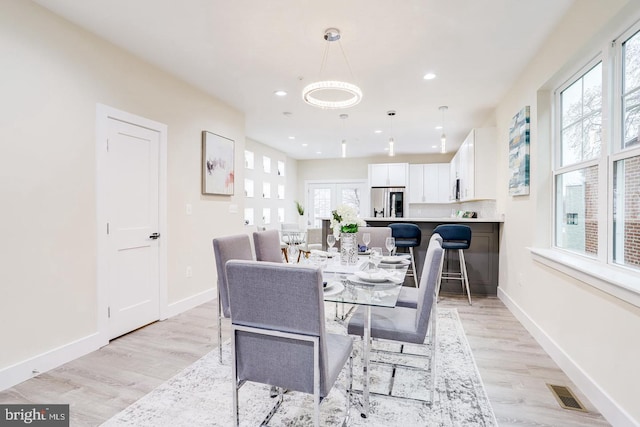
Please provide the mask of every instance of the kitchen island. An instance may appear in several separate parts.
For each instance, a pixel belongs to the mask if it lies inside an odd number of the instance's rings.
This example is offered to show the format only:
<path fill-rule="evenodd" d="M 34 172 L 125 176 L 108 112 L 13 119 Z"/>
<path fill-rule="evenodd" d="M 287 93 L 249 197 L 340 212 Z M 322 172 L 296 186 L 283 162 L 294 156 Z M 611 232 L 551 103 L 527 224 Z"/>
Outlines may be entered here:
<path fill-rule="evenodd" d="M 364 218 L 368 225 L 385 227 L 392 223 L 408 222 L 418 225 L 422 232 L 422 239 L 420 247 L 414 250 L 416 266 L 420 277 L 422 271 L 423 263 L 429 241 L 435 227 L 441 224 L 464 224 L 472 228 L 472 238 L 470 248 L 464 252 L 472 297 L 476 295 L 496 296 L 498 283 L 500 229 L 503 219 L 493 218 L 389 218 L 374 217 L 376 218 Z M 459 271 L 459 264 L 457 251 L 447 251 L 444 270 Z M 450 292 L 461 293 L 462 288 L 460 280 L 443 280 L 441 289 L 443 293 Z M 323 224 L 323 246 L 326 247 L 326 236 L 330 232 L 329 219 L 324 219 Z"/>

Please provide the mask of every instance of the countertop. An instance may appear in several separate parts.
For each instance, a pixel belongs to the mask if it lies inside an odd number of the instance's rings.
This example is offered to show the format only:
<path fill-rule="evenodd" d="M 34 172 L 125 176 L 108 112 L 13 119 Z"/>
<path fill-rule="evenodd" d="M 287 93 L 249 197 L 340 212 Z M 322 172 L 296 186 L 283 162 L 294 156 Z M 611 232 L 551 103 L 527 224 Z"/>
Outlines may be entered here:
<path fill-rule="evenodd" d="M 465 222 L 474 223 L 504 223 L 504 218 L 470 218 L 448 217 L 427 217 L 423 218 L 417 217 L 400 218 L 382 217 L 367 217 L 369 218 L 361 218 L 368 222 L 382 221 L 385 222 L 429 222 L 452 223 L 461 223 Z"/>

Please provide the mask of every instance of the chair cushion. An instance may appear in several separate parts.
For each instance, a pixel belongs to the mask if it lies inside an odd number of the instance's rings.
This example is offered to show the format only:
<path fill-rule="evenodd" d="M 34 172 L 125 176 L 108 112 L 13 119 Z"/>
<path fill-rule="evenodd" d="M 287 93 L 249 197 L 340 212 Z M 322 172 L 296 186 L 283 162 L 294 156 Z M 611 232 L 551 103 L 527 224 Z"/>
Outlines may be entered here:
<path fill-rule="evenodd" d="M 417 288 L 403 286 L 401 289 L 396 305 L 396 306 L 400 307 L 417 308 L 417 303 L 419 292 Z"/>
<path fill-rule="evenodd" d="M 395 239 L 396 247 L 402 248 L 403 247 L 413 247 L 420 246 L 421 242 L 421 238 L 422 234 L 420 228 L 416 224 L 408 223 L 393 223 L 389 225 L 392 231 L 392 235 Z"/>
<path fill-rule="evenodd" d="M 375 338 L 420 344 L 424 342 L 425 335 L 417 333 L 416 328 L 416 309 L 401 307 L 392 308 L 382 307 L 371 307 L 371 337 Z M 355 311 L 348 324 L 348 334 L 363 336 L 365 307 L 361 306 Z"/>
<path fill-rule="evenodd" d="M 443 241 L 442 246 L 442 248 L 447 250 L 468 249 L 469 247 L 469 243 L 467 242 L 451 242 Z"/>
<path fill-rule="evenodd" d="M 396 247 L 400 248 L 405 247 L 416 247 L 420 245 L 420 241 L 417 239 L 400 239 L 396 238 L 395 243 Z"/>

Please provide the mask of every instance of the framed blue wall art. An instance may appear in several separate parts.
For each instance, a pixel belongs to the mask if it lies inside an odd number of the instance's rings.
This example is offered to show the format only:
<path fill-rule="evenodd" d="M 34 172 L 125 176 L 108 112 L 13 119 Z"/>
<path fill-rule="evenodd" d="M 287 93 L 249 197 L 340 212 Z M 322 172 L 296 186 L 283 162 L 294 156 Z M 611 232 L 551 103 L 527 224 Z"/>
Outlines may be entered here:
<path fill-rule="evenodd" d="M 513 196 L 529 195 L 530 189 L 530 107 L 526 106 L 514 116 L 510 124 L 509 137 L 509 194 Z"/>

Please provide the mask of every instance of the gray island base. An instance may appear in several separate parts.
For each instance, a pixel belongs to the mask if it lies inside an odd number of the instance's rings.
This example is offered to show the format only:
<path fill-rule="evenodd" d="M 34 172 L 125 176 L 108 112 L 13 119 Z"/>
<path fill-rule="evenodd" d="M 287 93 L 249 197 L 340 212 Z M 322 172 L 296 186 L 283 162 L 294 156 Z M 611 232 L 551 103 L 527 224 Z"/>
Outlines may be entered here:
<path fill-rule="evenodd" d="M 369 226 L 387 226 L 392 223 L 403 222 L 413 223 L 419 226 L 422 232 L 422 239 L 420 247 L 414 251 L 416 258 L 416 267 L 420 276 L 429 240 L 435 228 L 441 224 L 464 224 L 472 228 L 472 239 L 470 248 L 464 252 L 471 291 L 471 295 L 497 296 L 499 257 L 500 227 L 503 221 L 496 219 L 430 218 L 363 218 Z M 444 270 L 459 272 L 459 263 L 457 251 L 447 251 L 444 263 Z M 442 281 L 441 293 L 462 293 L 462 286 L 459 280 Z M 326 236 L 330 233 L 329 219 L 322 220 L 323 246 L 326 250 Z M 405 284 L 413 284 L 412 280 L 407 280 Z"/>

